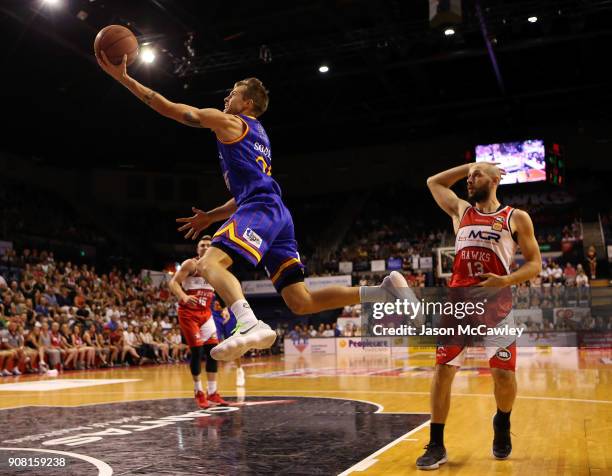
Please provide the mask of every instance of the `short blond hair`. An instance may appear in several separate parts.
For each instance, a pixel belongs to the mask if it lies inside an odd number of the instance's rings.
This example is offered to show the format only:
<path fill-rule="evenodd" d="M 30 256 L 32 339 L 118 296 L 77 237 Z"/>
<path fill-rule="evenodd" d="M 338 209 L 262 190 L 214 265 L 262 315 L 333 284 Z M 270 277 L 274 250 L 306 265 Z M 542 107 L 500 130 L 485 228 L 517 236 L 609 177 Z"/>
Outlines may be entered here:
<path fill-rule="evenodd" d="M 259 79 L 252 77 L 236 82 L 234 88 L 241 86 L 245 86 L 245 90 L 243 92 L 243 96 L 245 99 L 249 99 L 253 101 L 253 114 L 257 117 L 263 114 L 267 110 L 269 102 L 269 93 Z"/>

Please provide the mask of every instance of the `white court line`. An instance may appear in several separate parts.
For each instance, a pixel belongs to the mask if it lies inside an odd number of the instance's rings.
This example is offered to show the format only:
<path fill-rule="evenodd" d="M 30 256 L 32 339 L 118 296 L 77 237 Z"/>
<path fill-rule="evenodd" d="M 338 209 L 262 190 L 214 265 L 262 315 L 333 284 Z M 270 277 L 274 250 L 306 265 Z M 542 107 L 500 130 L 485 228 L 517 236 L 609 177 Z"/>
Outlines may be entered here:
<path fill-rule="evenodd" d="M 415 433 L 428 426 L 431 420 L 427 420 L 427 421 L 376 451 L 351 467 L 338 475 L 339 476 L 346 476 L 353 472 L 358 471 L 363 471 L 379 461 L 375 458 L 378 456 L 399 443 L 409 436 Z"/>
<path fill-rule="evenodd" d="M 387 394 L 410 395 L 416 395 L 429 396 L 431 392 L 403 391 L 390 391 L 368 390 L 355 389 L 351 390 L 287 390 L 283 389 L 277 391 L 282 392 L 297 393 L 301 392 L 314 393 L 364 393 Z M 525 399 L 551 401 L 563 401 L 579 403 L 593 403 L 612 404 L 612 400 L 603 400 L 581 399 L 561 397 L 554 397 L 532 396 L 518 395 L 516 399 Z M 471 393 L 452 393 L 452 396 L 465 397 L 481 397 L 494 398 L 493 393 L 489 394 Z M 249 393 L 266 392 L 273 392 L 273 390 L 250 390 Z M 415 412 L 407 412 L 411 413 Z"/>
<path fill-rule="evenodd" d="M 90 406 L 111 404 L 120 403 L 141 402 L 163 400 L 184 399 L 189 397 L 160 397 L 158 398 L 143 399 L 121 400 L 109 401 L 90 403 L 59 405 L 47 405 L 35 404 L 1 408 L 0 410 L 7 410 L 30 407 L 57 408 L 62 408 L 66 407 L 70 408 Z M 265 391 L 269 394 L 259 396 L 294 397 L 332 399 L 365 403 L 377 407 L 377 410 L 373 413 L 380 413 L 384 411 L 384 406 L 380 404 L 371 401 L 351 398 L 333 397 L 324 397 L 300 395 L 294 395 L 270 394 L 270 391 Z M 393 412 L 391 413 L 406 414 L 428 414 L 430 413 L 407 412 Z M 230 394 L 236 392 L 226 392 Z M 91 395 L 89 394 L 80 394 L 83 395 Z M 193 392 L 187 392 L 190 394 Z"/>
<path fill-rule="evenodd" d="M 414 395 L 429 396 L 430 392 L 402 391 L 389 391 L 367 390 L 356 389 L 350 390 L 305 390 L 279 389 L 278 391 L 270 390 L 248 390 L 248 394 L 264 394 L 260 396 L 283 396 L 287 397 L 296 396 L 310 397 L 306 395 L 299 395 L 302 393 L 314 393 L 318 394 L 329 393 L 367 393 L 401 395 Z M 27 404 L 10 407 L 0 407 L 0 411 L 14 409 L 29 407 L 75 407 L 116 403 L 142 401 L 187 398 L 185 397 L 158 397 L 160 398 L 142 399 L 119 400 L 73 405 L 49 405 Z M 576 403 L 581 403 L 612 404 L 612 400 L 575 399 L 577 398 L 555 397 L 525 396 L 517 395 L 517 399 L 552 401 L 562 401 Z M 130 392 L 131 394 L 136 395 L 140 394 L 144 395 L 153 393 L 158 394 L 169 393 L 174 395 L 182 393 L 186 395 L 191 395 L 192 391 L 146 391 Z M 454 393 L 451 395 L 459 397 L 478 397 L 493 398 L 494 394 L 462 393 Z M 69 393 L 68 395 L 72 397 L 77 396 L 91 396 L 91 393 Z M 343 400 L 349 400 L 360 401 L 382 407 L 383 406 L 369 401 L 347 398 Z M 235 390 L 221 391 L 229 395 L 236 394 Z M 124 392 L 103 392 L 107 395 L 114 394 L 124 394 Z M 420 412 L 391 412 L 399 414 L 405 413 L 412 414 L 417 414 Z M 12 397 L 9 395 L 0 395 L 0 398 L 5 397 Z M 338 397 L 324 397 L 327 398 L 344 398 Z M 426 412 L 421 412 L 421 414 L 429 414 Z M 309 398 L 316 398 L 315 396 Z"/>

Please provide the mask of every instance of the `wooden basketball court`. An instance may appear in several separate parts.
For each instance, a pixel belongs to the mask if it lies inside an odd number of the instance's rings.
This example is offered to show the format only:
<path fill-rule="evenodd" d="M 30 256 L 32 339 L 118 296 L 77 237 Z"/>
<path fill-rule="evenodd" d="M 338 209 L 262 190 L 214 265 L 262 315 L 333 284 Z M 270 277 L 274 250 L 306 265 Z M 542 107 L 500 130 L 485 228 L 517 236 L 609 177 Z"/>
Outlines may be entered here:
<path fill-rule="evenodd" d="M 544 349 L 520 357 L 517 371 L 519 394 L 512 416 L 513 452 L 509 460 L 497 461 L 491 455 L 492 430 L 491 419 L 495 411 L 491 379 L 485 362 L 473 360 L 456 376 L 446 437 L 449 462 L 439 470 L 439 474 L 466 475 L 612 475 L 612 372 L 610 351 L 587 352 L 574 349 Z M 309 422 L 325 413 L 326 402 L 362 401 L 375 414 L 415 414 L 413 423 L 397 436 L 391 432 L 381 436 L 380 445 L 358 461 L 338 457 L 331 467 L 313 460 L 311 471 L 302 466 L 289 473 L 298 474 L 408 475 L 418 473 L 414 464 L 428 440 L 429 390 L 432 360 L 430 356 L 414 354 L 404 359 L 369 357 L 341 358 L 336 356 L 308 357 L 274 357 L 245 360 L 247 383 L 244 390 L 236 391 L 233 365 L 221 366 L 219 377 L 221 395 L 237 401 L 280 402 L 276 398 L 318 397 L 320 403 L 311 419 L 306 409 L 282 424 L 282 431 L 263 425 L 255 436 L 244 431 L 247 415 L 241 416 L 239 437 L 233 432 L 230 447 L 218 451 L 246 452 L 246 439 L 265 440 L 269 431 L 281 442 L 289 441 L 292 448 L 310 444 L 310 438 L 296 439 L 296 434 L 307 435 Z M 132 401 L 147 401 L 144 408 L 152 408 L 155 402 L 181 402 L 182 409 L 198 410 L 191 401 L 192 385 L 187 364 L 63 373 L 56 379 L 31 376 L 3 379 L 0 383 L 0 405 L 2 409 L 2 447 L 44 448 L 79 453 L 91 453 L 100 443 L 50 444 L 19 438 L 34 434 L 35 417 L 28 421 L 13 421 L 9 416 L 15 412 L 42 411 L 44 416 L 69 415 L 63 407 L 75 407 L 70 411 L 89 424 L 97 404 L 110 404 L 103 407 L 106 420 L 125 417 L 130 413 L 121 404 Z M 336 432 L 336 414 L 333 410 L 313 429 L 325 439 L 325 431 L 334 432 L 337 448 L 355 444 Z M 380 435 L 377 421 L 359 410 L 347 420 L 356 422 L 362 434 Z M 152 430 L 139 458 L 151 458 L 163 449 L 156 447 L 156 433 Z M 181 457 L 180 437 L 176 444 L 165 442 L 163 448 L 170 460 Z M 134 439 L 120 436 L 105 436 L 104 444 L 115 445 L 117 451 Z M 210 417 L 198 445 L 210 448 L 211 421 Z M 215 415 L 215 436 L 224 431 L 223 415 Z M 219 474 L 202 460 L 200 474 Z M 119 471 L 112 465 L 116 474 L 157 474 L 153 469 L 149 472 Z M 270 413 L 287 411 L 288 405 L 270 408 Z M 174 474 L 193 474 L 176 468 Z M 246 453 L 241 460 L 247 464 L 250 456 Z M 344 406 L 337 411 L 345 417 Z M 197 459 L 198 453 L 193 451 L 190 457 Z M 29 474 L 47 474 L 36 470 Z"/>

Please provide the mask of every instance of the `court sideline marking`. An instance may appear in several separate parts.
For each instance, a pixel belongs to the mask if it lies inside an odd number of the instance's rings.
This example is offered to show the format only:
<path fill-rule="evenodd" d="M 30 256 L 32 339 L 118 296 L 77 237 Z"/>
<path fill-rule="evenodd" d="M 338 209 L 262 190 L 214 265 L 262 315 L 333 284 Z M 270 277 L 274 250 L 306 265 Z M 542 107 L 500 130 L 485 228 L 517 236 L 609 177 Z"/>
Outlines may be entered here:
<path fill-rule="evenodd" d="M 250 390 L 249 394 L 264 394 L 260 396 L 297 396 L 294 394 L 307 393 L 314 393 L 318 394 L 329 393 L 354 393 L 358 392 L 363 393 L 410 395 L 430 396 L 430 392 L 404 391 L 362 390 L 361 389 L 347 390 L 304 390 L 282 389 L 272 390 Z M 50 405 L 28 404 L 11 407 L 0 407 L 0 410 L 5 410 L 22 408 L 27 407 L 74 407 L 112 403 L 154 400 L 177 398 L 187 398 L 185 397 L 160 397 L 151 399 L 136 399 L 98 402 L 85 404 L 69 405 Z M 612 404 L 612 400 L 579 399 L 564 397 L 552 397 L 521 395 L 517 395 L 517 399 L 552 401 L 557 401 L 578 403 Z M 147 391 L 129 392 L 134 395 L 159 394 L 167 393 L 172 395 L 181 394 L 190 395 L 194 392 L 185 390 L 177 391 L 164 391 L 153 390 Z M 453 397 L 477 397 L 494 398 L 493 393 L 489 394 L 471 393 L 453 393 Z M 75 397 L 78 396 L 91 396 L 91 393 L 70 393 L 65 396 Z M 103 392 L 106 394 L 126 394 L 123 392 Z M 0 395 L 0 399 L 14 397 L 11 395 Z M 230 395 L 235 394 L 235 390 L 228 390 L 226 393 Z M 377 406 L 380 405 L 364 400 L 360 400 L 363 402 L 371 403 Z M 392 412 L 395 413 L 419 413 L 417 412 Z M 290 395 L 285 395 L 276 392 L 288 393 Z M 345 400 L 352 400 L 359 401 L 355 399 L 349 398 Z M 301 396 L 308 397 L 306 394 Z M 342 399 L 342 397 L 334 397 Z"/>
<path fill-rule="evenodd" d="M 415 433 L 428 426 L 429 426 L 431 420 L 427 420 L 427 421 L 391 442 L 365 458 L 338 475 L 339 476 L 346 476 L 354 472 L 360 472 L 364 471 L 378 462 L 377 456 L 383 453 Z"/>

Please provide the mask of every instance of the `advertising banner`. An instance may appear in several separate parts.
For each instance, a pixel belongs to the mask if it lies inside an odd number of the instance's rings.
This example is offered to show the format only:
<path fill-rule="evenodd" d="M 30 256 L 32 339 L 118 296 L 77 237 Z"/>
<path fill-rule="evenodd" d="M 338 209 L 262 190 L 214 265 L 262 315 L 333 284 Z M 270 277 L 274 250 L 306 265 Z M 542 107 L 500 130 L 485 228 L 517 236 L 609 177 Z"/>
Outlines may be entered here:
<path fill-rule="evenodd" d="M 387 269 L 390 270 L 398 270 L 402 269 L 403 262 L 402 258 L 388 258 L 387 261 Z"/>
<path fill-rule="evenodd" d="M 352 273 L 353 271 L 353 263 L 350 261 L 340 261 L 339 264 L 338 268 L 339 272 L 344 273 Z"/>
<path fill-rule="evenodd" d="M 433 258 L 431 257 L 420 257 L 419 260 L 419 268 L 425 270 L 429 270 L 433 269 Z"/>
<path fill-rule="evenodd" d="M 336 338 L 336 352 L 338 356 L 349 355 L 383 355 L 390 356 L 391 352 L 391 343 L 389 338 L 372 338 L 348 337 L 346 338 Z"/>
<path fill-rule="evenodd" d="M 385 260 L 373 260 L 370 262 L 371 266 L 371 271 L 376 272 L 381 272 L 385 271 L 385 264 L 386 266 Z"/>
<path fill-rule="evenodd" d="M 612 349 L 612 332 L 601 332 L 579 331 L 578 334 L 578 346 L 582 348 L 591 348 L 608 349 Z"/>
<path fill-rule="evenodd" d="M 334 355 L 336 351 L 336 345 L 335 338 L 312 338 L 304 340 L 300 339 L 296 341 L 285 337 L 284 342 L 284 352 L 286 356 L 305 355 Z"/>
<path fill-rule="evenodd" d="M 543 314 L 541 309 L 513 309 L 513 313 L 517 324 L 525 323 L 529 321 L 537 323 L 543 323 Z"/>
<path fill-rule="evenodd" d="M 564 308 L 554 308 L 553 312 L 554 320 L 554 324 L 559 324 L 565 321 L 570 321 L 575 324 L 584 323 L 586 319 L 590 317 L 590 308 L 586 307 L 568 307 Z"/>

